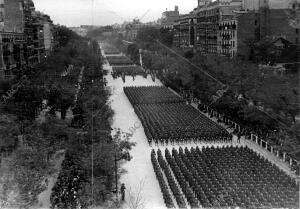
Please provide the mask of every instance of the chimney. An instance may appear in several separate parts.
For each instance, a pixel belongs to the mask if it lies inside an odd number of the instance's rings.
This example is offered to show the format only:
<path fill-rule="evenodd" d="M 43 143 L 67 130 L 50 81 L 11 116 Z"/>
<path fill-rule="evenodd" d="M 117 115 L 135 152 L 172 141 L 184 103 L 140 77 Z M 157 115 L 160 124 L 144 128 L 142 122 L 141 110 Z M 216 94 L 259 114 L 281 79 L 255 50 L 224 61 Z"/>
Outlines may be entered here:
<path fill-rule="evenodd" d="M 179 8 L 177 7 L 179 6 L 175 6 L 175 11 L 177 12 Z"/>

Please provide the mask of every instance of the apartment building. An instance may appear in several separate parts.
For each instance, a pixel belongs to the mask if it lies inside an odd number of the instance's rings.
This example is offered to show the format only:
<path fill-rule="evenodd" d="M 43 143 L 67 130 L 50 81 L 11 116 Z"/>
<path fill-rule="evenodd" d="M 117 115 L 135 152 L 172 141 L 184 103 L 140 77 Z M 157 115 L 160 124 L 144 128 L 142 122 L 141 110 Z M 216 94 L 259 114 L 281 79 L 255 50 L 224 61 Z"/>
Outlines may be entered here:
<path fill-rule="evenodd" d="M 249 56 L 250 52 L 249 44 L 254 41 L 258 40 L 258 24 L 256 18 L 258 17 L 254 11 L 249 12 L 239 11 L 233 11 L 233 15 L 222 18 L 219 22 L 218 34 L 217 39 L 217 52 L 218 54 L 230 57 L 239 56 L 245 57 Z"/>
<path fill-rule="evenodd" d="M 182 48 L 190 48 L 194 47 L 194 30 L 193 13 L 188 14 L 180 15 L 178 20 L 175 21 L 174 26 L 174 38 L 173 40 L 174 46 Z"/>
<path fill-rule="evenodd" d="M 24 17 L 22 7 L 22 3 L 18 0 L 0 0 L 0 77 L 9 77 L 13 71 L 22 67 L 25 63 L 24 56 L 24 48 L 25 42 L 23 21 Z"/>
<path fill-rule="evenodd" d="M 259 41 L 267 37 L 275 40 L 279 38 L 283 38 L 294 44 L 299 44 L 299 32 L 300 26 L 299 13 L 296 12 L 296 8 L 299 8 L 299 0 L 218 0 L 214 1 L 210 0 L 198 0 L 198 7 L 187 16 L 181 16 L 178 21 L 174 24 L 174 45 L 178 47 L 192 47 L 203 54 L 218 54 L 229 57 L 240 56 L 247 58 L 250 52 L 249 43 Z"/>
<path fill-rule="evenodd" d="M 166 11 L 162 13 L 161 24 L 162 27 L 164 28 L 168 28 L 172 29 L 175 22 L 176 21 L 179 19 L 179 10 L 178 6 L 175 6 L 175 7 L 174 11 L 170 11 L 166 10 Z"/>
<path fill-rule="evenodd" d="M 43 36 L 44 42 L 45 52 L 45 56 L 48 56 L 50 54 L 54 47 L 54 34 L 53 36 L 54 30 L 53 22 L 50 17 L 51 16 L 45 15 L 43 15 L 43 32 L 44 38 Z"/>
<path fill-rule="evenodd" d="M 199 6 L 195 12 L 196 20 L 196 41 L 195 46 L 196 50 L 201 52 L 205 54 L 214 53 L 220 53 L 222 52 L 227 53 L 230 41 L 235 38 L 236 23 L 232 20 L 234 15 L 234 11 L 239 11 L 242 7 L 242 0 L 220 0 L 212 2 L 213 1 L 203 0 L 204 1 L 199 0 Z"/>
<path fill-rule="evenodd" d="M 52 49 L 53 43 L 53 24 L 49 16 L 48 16 L 36 11 L 32 0 L 0 0 L 0 77 L 9 77 L 13 74 L 12 72 L 16 70 L 21 70 L 26 67 L 31 67 L 40 62 L 42 58 L 49 54 Z"/>

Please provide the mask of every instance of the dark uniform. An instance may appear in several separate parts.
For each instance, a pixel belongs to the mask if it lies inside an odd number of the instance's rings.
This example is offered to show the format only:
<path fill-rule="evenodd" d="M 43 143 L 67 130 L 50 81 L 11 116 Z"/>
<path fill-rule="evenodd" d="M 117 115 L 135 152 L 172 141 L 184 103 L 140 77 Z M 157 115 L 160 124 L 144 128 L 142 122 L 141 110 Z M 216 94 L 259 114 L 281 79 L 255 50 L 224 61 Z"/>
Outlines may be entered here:
<path fill-rule="evenodd" d="M 122 201 L 126 200 L 125 199 L 125 190 L 126 188 L 124 184 L 121 185 L 121 189 Z"/>

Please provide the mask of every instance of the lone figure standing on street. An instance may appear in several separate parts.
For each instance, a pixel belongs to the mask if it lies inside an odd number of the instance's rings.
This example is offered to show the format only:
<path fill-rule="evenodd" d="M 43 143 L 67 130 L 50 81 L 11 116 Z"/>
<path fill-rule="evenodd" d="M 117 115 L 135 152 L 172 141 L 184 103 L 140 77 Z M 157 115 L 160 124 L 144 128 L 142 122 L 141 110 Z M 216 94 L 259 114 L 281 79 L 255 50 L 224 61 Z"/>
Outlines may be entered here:
<path fill-rule="evenodd" d="M 126 187 L 125 187 L 124 183 L 122 183 L 121 188 L 122 201 L 126 200 L 125 199 L 125 191 Z"/>
<path fill-rule="evenodd" d="M 237 136 L 237 142 L 240 143 L 241 135 L 238 131 Z"/>

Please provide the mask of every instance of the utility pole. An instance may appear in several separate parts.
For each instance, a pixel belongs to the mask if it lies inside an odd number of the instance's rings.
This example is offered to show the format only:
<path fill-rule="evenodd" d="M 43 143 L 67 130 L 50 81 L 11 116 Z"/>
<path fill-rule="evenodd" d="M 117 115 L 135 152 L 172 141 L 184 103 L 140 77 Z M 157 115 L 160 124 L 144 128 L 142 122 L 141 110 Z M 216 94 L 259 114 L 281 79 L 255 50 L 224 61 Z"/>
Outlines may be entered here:
<path fill-rule="evenodd" d="M 119 141 L 120 139 L 119 131 L 116 131 L 118 132 L 114 135 L 113 139 L 115 144 L 114 145 L 114 150 L 115 154 L 114 158 L 115 156 L 114 162 L 115 160 L 114 164 L 115 163 L 114 165 L 115 169 L 115 183 L 116 199 L 117 203 L 119 199 L 118 196 L 118 160 L 119 162 L 122 158 L 119 157 L 121 156 L 118 156 Z"/>
<path fill-rule="evenodd" d="M 92 127 L 91 131 L 91 135 L 92 141 L 91 139 L 92 143 L 91 141 L 92 145 L 91 143 L 92 149 L 92 205 L 94 205 L 94 188 L 93 190 L 94 184 L 94 173 L 93 175 L 94 171 L 94 154 L 93 150 L 94 146 L 93 148 L 94 141 L 93 139 L 94 135 L 93 130 L 94 132 L 93 128 L 94 129 L 93 127 L 94 123 L 94 116 L 93 118 L 94 112 L 93 114 L 94 110 L 94 103 L 92 103 L 92 118 L 91 129 Z M 94 82 L 94 81 L 93 79 L 92 82 L 92 86 Z"/>
<path fill-rule="evenodd" d="M 114 134 L 113 138 L 114 144 L 114 150 L 115 154 L 114 159 L 115 177 L 115 187 L 116 197 L 116 201 L 117 203 L 119 199 L 118 196 L 118 161 L 121 159 L 118 159 L 118 152 L 117 148 L 118 150 L 119 140 L 119 130 L 116 130 L 118 131 Z"/>
<path fill-rule="evenodd" d="M 117 163 L 117 151 L 115 146 L 115 182 L 116 196 L 116 201 L 118 201 L 118 183 L 117 170 L 118 172 Z"/>

